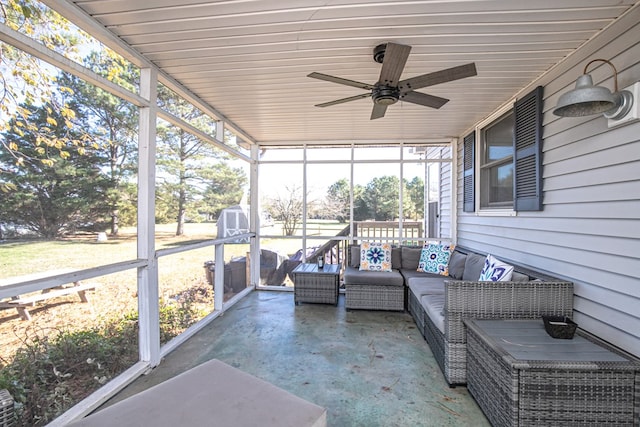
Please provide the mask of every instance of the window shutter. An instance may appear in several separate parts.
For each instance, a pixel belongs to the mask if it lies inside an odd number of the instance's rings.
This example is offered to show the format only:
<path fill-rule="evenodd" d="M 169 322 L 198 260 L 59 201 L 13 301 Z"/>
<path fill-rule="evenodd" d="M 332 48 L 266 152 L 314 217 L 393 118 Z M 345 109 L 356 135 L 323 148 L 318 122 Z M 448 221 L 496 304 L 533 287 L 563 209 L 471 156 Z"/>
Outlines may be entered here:
<path fill-rule="evenodd" d="M 475 161 L 474 157 L 475 147 L 475 132 L 472 132 L 463 139 L 463 167 L 464 171 L 463 180 L 463 212 L 474 212 L 475 208 L 474 191 L 475 191 L 474 176 L 474 169 Z"/>
<path fill-rule="evenodd" d="M 539 211 L 543 210 L 542 199 L 542 115 L 543 87 L 540 86 L 516 102 L 514 108 L 514 210 L 519 211 Z"/>

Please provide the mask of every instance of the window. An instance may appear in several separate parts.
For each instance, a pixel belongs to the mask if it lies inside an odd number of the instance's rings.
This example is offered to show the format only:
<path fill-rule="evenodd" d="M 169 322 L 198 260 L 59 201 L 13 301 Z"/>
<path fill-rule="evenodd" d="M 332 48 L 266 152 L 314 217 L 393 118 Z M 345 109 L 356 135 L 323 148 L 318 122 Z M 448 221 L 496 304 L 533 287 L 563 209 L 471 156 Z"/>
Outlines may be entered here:
<path fill-rule="evenodd" d="M 512 109 L 496 121 L 481 130 L 480 147 L 481 158 L 480 163 L 480 208 L 513 208 L 513 149 L 514 117 Z"/>
<path fill-rule="evenodd" d="M 542 113 L 543 89 L 541 85 L 522 98 L 517 100 L 511 110 L 503 114 L 476 132 L 472 132 L 464 138 L 462 155 L 463 167 L 463 212 L 473 212 L 477 209 L 488 211 L 495 210 L 536 211 L 543 210 L 542 197 Z"/>

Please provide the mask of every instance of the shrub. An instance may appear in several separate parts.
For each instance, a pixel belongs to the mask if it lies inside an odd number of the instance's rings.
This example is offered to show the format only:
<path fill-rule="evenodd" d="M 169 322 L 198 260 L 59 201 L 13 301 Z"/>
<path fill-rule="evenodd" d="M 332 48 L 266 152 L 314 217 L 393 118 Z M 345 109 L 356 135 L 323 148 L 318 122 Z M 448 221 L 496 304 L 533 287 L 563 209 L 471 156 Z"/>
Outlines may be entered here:
<path fill-rule="evenodd" d="M 0 389 L 7 389 L 16 402 L 17 426 L 39 426 L 47 424 L 111 379 L 133 365 L 138 359 L 138 323 L 137 312 L 125 314 L 122 318 L 108 320 L 97 326 L 78 331 L 48 329 L 33 332 L 23 343 L 12 362 L 2 368 L 0 372 Z M 206 288 L 195 288 L 179 294 L 169 303 L 160 305 L 160 330 L 161 342 L 166 342 L 186 329 L 202 317 L 203 311 L 196 308 L 195 303 L 212 297 Z"/>

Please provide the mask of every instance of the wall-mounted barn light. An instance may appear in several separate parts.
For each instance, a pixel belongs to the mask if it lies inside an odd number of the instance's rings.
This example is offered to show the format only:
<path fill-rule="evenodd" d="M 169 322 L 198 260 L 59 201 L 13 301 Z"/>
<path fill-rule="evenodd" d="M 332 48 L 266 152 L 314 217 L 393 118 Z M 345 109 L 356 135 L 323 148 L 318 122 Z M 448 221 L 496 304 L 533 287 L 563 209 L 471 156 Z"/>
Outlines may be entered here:
<path fill-rule="evenodd" d="M 638 83 L 637 83 L 619 92 L 618 87 L 617 71 L 615 67 L 610 61 L 603 59 L 594 59 L 585 66 L 583 73 L 577 80 L 574 89 L 562 95 L 559 99 L 553 114 L 563 117 L 579 117 L 598 114 L 603 114 L 609 121 L 609 127 L 638 118 Z M 588 67 L 595 62 L 605 62 L 613 68 L 614 74 L 614 94 L 608 88 L 601 86 L 594 86 L 591 75 L 587 73 Z"/>

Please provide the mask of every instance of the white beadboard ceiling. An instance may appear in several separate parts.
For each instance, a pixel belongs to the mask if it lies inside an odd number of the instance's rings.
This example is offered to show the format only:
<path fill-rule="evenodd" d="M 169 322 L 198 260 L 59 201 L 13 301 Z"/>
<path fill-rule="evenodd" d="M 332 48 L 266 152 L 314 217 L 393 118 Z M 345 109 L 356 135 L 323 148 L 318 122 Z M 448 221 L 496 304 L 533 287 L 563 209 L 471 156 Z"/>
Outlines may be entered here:
<path fill-rule="evenodd" d="M 56 4 L 73 3 L 104 27 L 206 102 L 261 144 L 274 145 L 316 142 L 429 140 L 456 137 L 506 102 L 536 78 L 588 40 L 637 2 L 629 0 L 437 0 L 428 1 L 336 0 L 83 0 L 69 1 L 45 1 L 55 8 Z M 371 121 L 372 99 L 368 98 L 325 108 L 313 107 L 317 104 L 366 92 L 360 89 L 308 78 L 307 74 L 314 71 L 372 84 L 377 81 L 382 66 L 372 60 L 372 48 L 385 41 L 413 46 L 401 79 L 473 62 L 477 65 L 477 76 L 433 86 L 419 91 L 450 99 L 448 103 L 438 110 L 403 102 L 390 106 L 385 117 Z"/>

